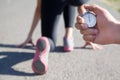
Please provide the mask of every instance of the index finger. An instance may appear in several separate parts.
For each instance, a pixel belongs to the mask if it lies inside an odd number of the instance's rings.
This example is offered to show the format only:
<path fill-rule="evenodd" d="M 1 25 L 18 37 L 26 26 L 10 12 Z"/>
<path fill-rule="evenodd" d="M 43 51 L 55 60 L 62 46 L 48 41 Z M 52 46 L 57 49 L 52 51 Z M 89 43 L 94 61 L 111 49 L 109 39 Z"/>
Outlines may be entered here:
<path fill-rule="evenodd" d="M 98 14 L 99 13 L 103 12 L 104 8 L 101 7 L 95 4 L 91 5 L 88 5 L 84 4 L 84 8 L 89 10 L 93 12 Z"/>
<path fill-rule="evenodd" d="M 78 11 L 79 15 L 83 15 L 86 11 L 86 10 L 83 4 L 82 6 L 80 6 L 78 7 Z"/>

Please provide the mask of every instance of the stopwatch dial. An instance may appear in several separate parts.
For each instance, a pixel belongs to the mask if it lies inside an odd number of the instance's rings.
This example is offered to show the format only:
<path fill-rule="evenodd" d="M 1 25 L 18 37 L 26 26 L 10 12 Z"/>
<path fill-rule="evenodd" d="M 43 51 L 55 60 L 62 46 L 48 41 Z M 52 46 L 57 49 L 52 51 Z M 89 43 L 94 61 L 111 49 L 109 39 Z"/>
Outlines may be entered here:
<path fill-rule="evenodd" d="M 90 26 L 90 28 L 95 26 L 96 24 L 96 18 L 94 14 L 89 12 L 85 13 L 82 17 L 84 18 L 85 24 L 86 22 L 89 28 Z"/>

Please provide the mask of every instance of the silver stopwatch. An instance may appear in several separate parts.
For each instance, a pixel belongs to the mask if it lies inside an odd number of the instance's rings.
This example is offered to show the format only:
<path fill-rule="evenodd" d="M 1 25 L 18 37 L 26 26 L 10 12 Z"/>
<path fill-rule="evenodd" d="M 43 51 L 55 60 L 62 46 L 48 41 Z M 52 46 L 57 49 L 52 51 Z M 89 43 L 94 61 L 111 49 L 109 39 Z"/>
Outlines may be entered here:
<path fill-rule="evenodd" d="M 82 16 L 84 20 L 86 24 L 87 22 L 88 27 L 91 28 L 95 27 L 97 20 L 96 22 L 96 17 L 92 12 L 88 11 L 82 15 Z"/>

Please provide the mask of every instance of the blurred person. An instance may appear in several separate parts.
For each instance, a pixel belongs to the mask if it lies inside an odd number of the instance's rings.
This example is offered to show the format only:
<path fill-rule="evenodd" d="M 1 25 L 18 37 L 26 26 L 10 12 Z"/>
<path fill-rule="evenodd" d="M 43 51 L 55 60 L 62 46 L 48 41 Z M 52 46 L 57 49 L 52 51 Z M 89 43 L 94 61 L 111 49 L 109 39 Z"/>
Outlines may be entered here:
<path fill-rule="evenodd" d="M 71 6 L 68 5 L 67 7 L 66 5 L 63 11 L 63 15 L 65 24 L 65 33 L 63 41 L 64 39 L 64 51 L 72 51 L 74 47 L 73 36 L 73 25 L 75 14 L 75 7 Z M 32 40 L 32 35 L 41 16 L 41 0 L 37 0 L 37 6 L 34 14 L 34 18 L 29 32 L 28 36 L 24 42 L 23 42 L 19 45 L 17 46 L 23 48 L 27 45 L 25 44 L 32 44 L 32 46 L 35 46 Z M 54 21 L 50 24 L 52 24 L 51 29 L 51 31 L 47 31 L 51 33 L 50 34 L 49 36 L 51 36 L 52 33 L 53 35 L 55 31 L 53 31 L 54 29 L 54 25 L 52 23 L 56 24 L 58 20 L 57 18 L 57 21 Z M 45 33 L 48 35 L 48 33 L 46 33 L 46 32 L 47 28 L 42 30 L 42 34 L 43 33 Z M 51 38 L 56 38 L 54 36 Z M 61 17 L 59 16 L 61 15 L 57 16 L 57 17 Z M 43 30 L 44 30 L 45 30 L 44 32 Z"/>
<path fill-rule="evenodd" d="M 75 13 L 75 8 L 76 4 L 74 3 L 77 3 L 77 6 L 81 6 L 82 4 L 86 2 L 86 0 L 55 0 L 51 1 L 47 0 L 43 0 L 41 4 L 41 29 L 42 37 L 39 38 L 36 43 L 36 52 L 33 59 L 32 66 L 33 71 L 37 74 L 45 74 L 47 72 L 48 68 L 48 57 L 51 50 L 52 52 L 55 48 L 56 44 L 56 37 L 57 39 L 56 32 L 56 27 L 61 14 L 63 12 L 65 23 L 65 27 L 66 31 L 64 36 L 63 39 L 64 51 L 72 51 L 74 47 L 73 37 L 72 33 L 73 35 L 73 28 Z M 75 6 L 72 6 L 73 5 Z"/>

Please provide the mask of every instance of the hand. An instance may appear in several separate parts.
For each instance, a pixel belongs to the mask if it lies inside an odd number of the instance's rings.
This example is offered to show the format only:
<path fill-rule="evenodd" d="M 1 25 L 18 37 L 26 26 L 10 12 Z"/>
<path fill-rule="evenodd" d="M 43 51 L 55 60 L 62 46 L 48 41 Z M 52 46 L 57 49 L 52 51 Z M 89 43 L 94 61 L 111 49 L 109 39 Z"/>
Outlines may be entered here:
<path fill-rule="evenodd" d="M 120 22 L 119 22 L 105 9 L 97 5 L 89 5 L 91 6 L 87 5 L 83 5 L 83 8 L 86 9 L 87 9 L 94 12 L 96 14 L 97 22 L 97 26 L 96 24 L 95 29 L 89 29 L 87 24 L 83 22 L 85 21 L 84 20 L 83 18 L 79 16 L 77 18 L 76 27 L 79 31 L 80 29 L 81 34 L 83 34 L 83 39 L 88 42 L 92 42 L 100 44 L 105 44 L 116 43 L 116 41 L 120 34 L 120 26 L 118 29 L 118 27 L 120 24 Z M 118 30 L 119 28 L 119 32 Z"/>
<path fill-rule="evenodd" d="M 35 46 L 31 38 L 30 39 L 26 39 L 24 42 L 17 46 L 20 48 L 24 48 L 27 44 L 32 44 L 33 48 Z"/>

